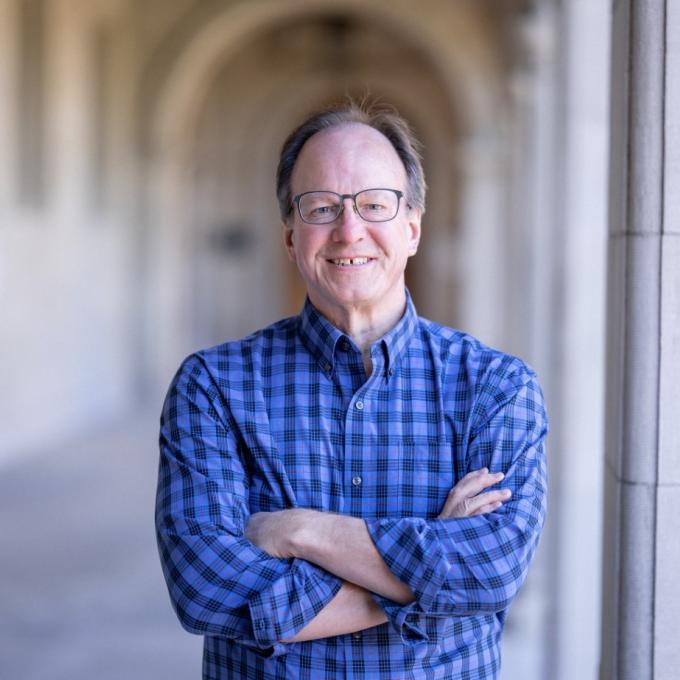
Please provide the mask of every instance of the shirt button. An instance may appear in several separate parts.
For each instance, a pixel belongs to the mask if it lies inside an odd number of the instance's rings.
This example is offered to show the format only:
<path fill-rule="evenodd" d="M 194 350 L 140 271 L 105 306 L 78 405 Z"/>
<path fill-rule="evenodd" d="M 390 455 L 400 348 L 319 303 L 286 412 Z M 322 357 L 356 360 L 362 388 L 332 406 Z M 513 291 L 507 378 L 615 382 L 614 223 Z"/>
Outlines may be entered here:
<path fill-rule="evenodd" d="M 324 369 L 327 373 L 331 371 L 331 367 L 330 363 L 326 363 L 324 367 Z"/>
<path fill-rule="evenodd" d="M 359 400 L 355 403 L 355 408 L 358 410 L 363 410 L 364 406 L 364 405 L 363 401 Z"/>
<path fill-rule="evenodd" d="M 353 485 L 358 487 L 359 486 L 362 484 L 362 477 L 357 475 L 352 478 L 352 483 Z"/>
<path fill-rule="evenodd" d="M 361 637 L 361 632 L 357 632 L 359 631 L 352 633 L 352 637 L 355 639 L 360 639 Z"/>

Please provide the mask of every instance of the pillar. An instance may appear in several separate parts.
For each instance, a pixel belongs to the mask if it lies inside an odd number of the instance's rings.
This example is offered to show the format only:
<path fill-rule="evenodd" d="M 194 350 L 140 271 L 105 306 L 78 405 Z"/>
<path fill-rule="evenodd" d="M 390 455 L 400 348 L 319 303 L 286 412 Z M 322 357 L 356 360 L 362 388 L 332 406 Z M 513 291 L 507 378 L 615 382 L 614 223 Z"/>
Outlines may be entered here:
<path fill-rule="evenodd" d="M 602 643 L 601 680 L 670 680 L 678 677 L 680 650 L 677 631 L 680 618 L 680 513 L 677 506 L 680 496 L 680 2 L 676 0 L 615 0 L 612 7 L 612 61 L 608 302 L 607 390 Z"/>

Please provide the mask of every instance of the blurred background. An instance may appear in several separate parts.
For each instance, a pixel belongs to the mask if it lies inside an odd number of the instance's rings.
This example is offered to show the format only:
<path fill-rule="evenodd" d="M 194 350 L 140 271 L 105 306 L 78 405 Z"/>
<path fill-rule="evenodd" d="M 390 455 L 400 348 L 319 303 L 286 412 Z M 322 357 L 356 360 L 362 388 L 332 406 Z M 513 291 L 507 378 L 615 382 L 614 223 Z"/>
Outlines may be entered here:
<path fill-rule="evenodd" d="M 605 314 L 611 2 L 603 0 L 344 0 L 0 0 L 0 380 L 0 678 L 19 679 L 198 678 L 202 640 L 182 631 L 171 610 L 156 553 L 153 519 L 158 417 L 165 390 L 179 363 L 190 351 L 240 336 L 300 309 L 304 290 L 284 254 L 274 189 L 275 165 L 284 136 L 310 111 L 345 95 L 370 93 L 391 103 L 409 119 L 422 142 L 429 193 L 421 247 L 407 274 L 419 314 L 473 333 L 489 344 L 525 358 L 538 372 L 551 412 L 549 520 L 531 574 L 509 616 L 503 647 L 503 680 L 595 680 L 600 656 Z"/>

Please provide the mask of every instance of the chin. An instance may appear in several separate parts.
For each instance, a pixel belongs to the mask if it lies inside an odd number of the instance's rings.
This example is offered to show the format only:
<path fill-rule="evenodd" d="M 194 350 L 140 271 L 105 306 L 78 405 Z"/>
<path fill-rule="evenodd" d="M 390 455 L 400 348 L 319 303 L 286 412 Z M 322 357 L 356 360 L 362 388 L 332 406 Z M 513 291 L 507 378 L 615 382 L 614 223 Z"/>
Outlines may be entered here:
<path fill-rule="evenodd" d="M 361 305 L 374 301 L 378 301 L 381 297 L 372 292 L 364 290 L 351 290 L 349 291 L 333 291 L 333 293 L 329 295 L 329 299 L 335 300 L 338 304 Z"/>
<path fill-rule="evenodd" d="M 363 292 L 328 290 L 318 291 L 308 291 L 310 299 L 315 306 L 321 310 L 325 308 L 329 310 L 333 308 L 347 308 L 351 307 L 362 306 L 372 299 Z"/>

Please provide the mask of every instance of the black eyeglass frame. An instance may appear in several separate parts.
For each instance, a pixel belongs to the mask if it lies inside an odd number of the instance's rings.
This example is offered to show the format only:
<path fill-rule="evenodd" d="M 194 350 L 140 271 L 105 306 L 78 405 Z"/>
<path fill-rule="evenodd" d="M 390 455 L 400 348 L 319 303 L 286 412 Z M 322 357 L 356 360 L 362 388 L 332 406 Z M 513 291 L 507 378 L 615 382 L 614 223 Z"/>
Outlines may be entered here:
<path fill-rule="evenodd" d="M 345 208 L 345 199 L 352 199 L 354 210 L 357 215 L 366 222 L 377 223 L 381 223 L 390 221 L 396 218 L 398 214 L 402 198 L 404 198 L 404 192 L 386 187 L 375 187 L 362 190 L 353 194 L 341 194 L 328 190 L 314 190 L 300 193 L 292 198 L 292 204 L 296 206 L 298 214 L 304 223 L 314 225 L 322 225 L 331 224 L 337 220 L 342 214 Z M 395 213 L 391 218 L 376 220 L 363 217 L 356 203 L 356 197 L 361 194 L 370 191 L 388 191 L 394 193 L 397 197 L 397 207 Z M 340 198 L 340 210 L 332 219 L 325 222 L 311 222 L 304 219 L 300 207 L 300 201 L 304 196 L 315 193 L 325 193 L 332 194 Z M 407 203 L 407 207 L 412 207 Z"/>

